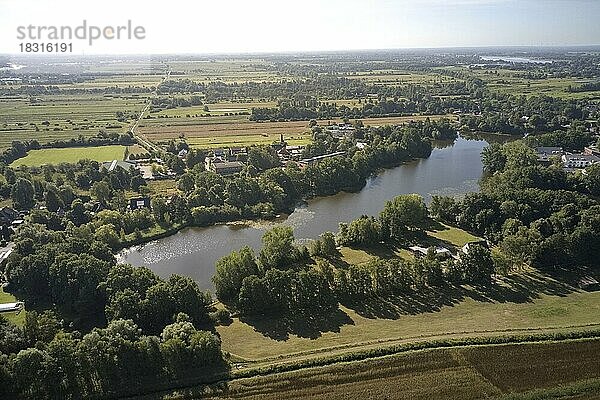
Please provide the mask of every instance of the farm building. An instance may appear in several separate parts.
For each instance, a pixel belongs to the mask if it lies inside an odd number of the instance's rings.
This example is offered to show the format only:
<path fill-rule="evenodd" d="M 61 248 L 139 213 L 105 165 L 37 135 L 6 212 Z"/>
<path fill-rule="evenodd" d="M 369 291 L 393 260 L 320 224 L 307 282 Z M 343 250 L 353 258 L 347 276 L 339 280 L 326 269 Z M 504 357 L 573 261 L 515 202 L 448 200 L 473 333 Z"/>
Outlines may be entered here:
<path fill-rule="evenodd" d="M 302 155 L 303 149 L 304 151 L 304 146 L 285 146 L 278 150 L 277 154 L 280 159 L 284 161 L 293 160 L 295 161 L 300 159 Z"/>
<path fill-rule="evenodd" d="M 351 137 L 353 133 L 357 130 L 350 124 L 339 123 L 341 124 L 333 124 L 326 127 L 326 130 L 334 137 L 340 139 L 346 137 Z"/>
<path fill-rule="evenodd" d="M 206 170 L 216 173 L 220 175 L 227 175 L 234 174 L 239 172 L 243 169 L 244 165 L 242 162 L 236 161 L 228 161 L 223 157 L 214 156 L 212 157 L 205 157 L 205 166 Z"/>
<path fill-rule="evenodd" d="M 225 161 L 227 162 L 213 163 L 211 165 L 211 171 L 216 173 L 220 175 L 228 175 L 238 173 L 242 171 L 244 164 L 240 162 L 236 161 Z"/>
<path fill-rule="evenodd" d="M 114 170 L 118 167 L 122 168 L 126 170 L 135 169 L 137 166 L 137 164 L 133 162 L 127 161 L 117 160 L 114 160 L 110 161 L 104 162 L 101 164 L 101 168 L 106 168 L 109 172 Z"/>
<path fill-rule="evenodd" d="M 134 198 L 129 199 L 129 208 L 132 210 L 140 209 L 145 208 L 151 208 L 151 202 L 149 197 L 138 197 Z"/>

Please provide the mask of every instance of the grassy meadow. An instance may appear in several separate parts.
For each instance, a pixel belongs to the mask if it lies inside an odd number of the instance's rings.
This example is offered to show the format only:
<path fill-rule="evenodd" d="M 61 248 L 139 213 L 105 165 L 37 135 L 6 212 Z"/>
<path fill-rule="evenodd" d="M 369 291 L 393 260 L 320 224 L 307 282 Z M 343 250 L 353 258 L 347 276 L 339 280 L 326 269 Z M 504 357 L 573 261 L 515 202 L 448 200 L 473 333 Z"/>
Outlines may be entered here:
<path fill-rule="evenodd" d="M 122 160 L 124 156 L 125 146 L 115 145 L 107 146 L 84 147 L 64 148 L 53 148 L 34 150 L 29 151 L 25 157 L 15 160 L 11 165 L 12 167 L 25 166 L 38 166 L 46 164 L 75 163 L 83 159 L 87 159 L 102 162 L 115 160 Z"/>

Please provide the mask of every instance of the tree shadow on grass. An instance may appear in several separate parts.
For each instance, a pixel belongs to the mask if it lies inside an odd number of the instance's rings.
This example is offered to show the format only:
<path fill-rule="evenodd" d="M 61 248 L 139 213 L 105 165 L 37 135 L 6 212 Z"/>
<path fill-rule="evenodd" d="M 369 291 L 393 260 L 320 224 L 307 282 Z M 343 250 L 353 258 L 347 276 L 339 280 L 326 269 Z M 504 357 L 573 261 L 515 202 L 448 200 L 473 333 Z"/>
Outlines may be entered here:
<path fill-rule="evenodd" d="M 384 296 L 374 296 L 354 301 L 346 301 L 342 304 L 366 318 L 374 318 L 396 319 L 405 315 L 415 315 L 423 313 L 438 312 L 444 307 L 450 307 L 469 299 L 484 303 L 531 303 L 542 295 L 565 296 L 575 291 L 575 287 L 557 280 L 552 277 L 532 272 L 529 273 L 500 278 L 496 283 L 486 286 L 456 286 L 448 285 L 437 287 L 428 287 L 409 291 L 401 294 Z"/>
<path fill-rule="evenodd" d="M 578 290 L 572 283 L 576 281 L 576 276 L 565 282 L 558 276 L 552 276 L 535 271 L 530 271 L 497 278 L 494 284 L 486 286 L 476 286 L 464 285 L 460 286 L 446 285 L 438 287 L 426 287 L 397 294 L 382 296 L 373 296 L 341 301 L 342 305 L 354 311 L 362 317 L 373 319 L 397 319 L 402 316 L 438 312 L 445 307 L 451 307 L 469 299 L 483 303 L 531 303 L 543 295 L 566 296 Z M 299 315 L 276 318 L 243 318 L 243 322 L 253 326 L 256 331 L 272 339 L 280 341 L 288 340 L 291 334 L 305 338 L 316 339 L 326 332 L 339 332 L 343 325 L 354 325 L 354 321 L 342 309 L 338 309 L 331 314 L 323 316 Z"/>
<path fill-rule="evenodd" d="M 313 339 L 319 338 L 323 333 L 328 332 L 339 333 L 342 326 L 347 325 L 354 325 L 354 321 L 341 309 L 337 309 L 331 313 L 324 315 L 304 315 L 300 314 L 291 316 L 271 317 L 242 317 L 241 321 L 252 326 L 259 333 L 274 340 L 283 341 L 288 340 L 291 334 L 304 338 Z"/>

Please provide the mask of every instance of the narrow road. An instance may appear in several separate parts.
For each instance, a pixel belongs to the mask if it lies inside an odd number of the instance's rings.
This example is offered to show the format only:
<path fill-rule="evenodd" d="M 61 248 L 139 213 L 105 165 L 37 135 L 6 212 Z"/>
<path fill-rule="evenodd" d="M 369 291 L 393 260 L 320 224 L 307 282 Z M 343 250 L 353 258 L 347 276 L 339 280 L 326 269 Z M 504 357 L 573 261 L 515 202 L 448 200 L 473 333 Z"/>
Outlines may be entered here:
<path fill-rule="evenodd" d="M 130 130 L 135 140 L 143 147 L 147 149 L 155 152 L 160 155 L 165 151 L 159 147 L 143 137 L 137 134 L 136 130 L 145 114 L 145 113 L 149 111 L 151 105 L 152 99 L 158 96 L 158 84 L 156 89 L 149 98 L 145 106 L 132 126 Z M 172 68 L 168 67 L 166 73 L 161 82 L 164 83 L 170 76 Z"/>

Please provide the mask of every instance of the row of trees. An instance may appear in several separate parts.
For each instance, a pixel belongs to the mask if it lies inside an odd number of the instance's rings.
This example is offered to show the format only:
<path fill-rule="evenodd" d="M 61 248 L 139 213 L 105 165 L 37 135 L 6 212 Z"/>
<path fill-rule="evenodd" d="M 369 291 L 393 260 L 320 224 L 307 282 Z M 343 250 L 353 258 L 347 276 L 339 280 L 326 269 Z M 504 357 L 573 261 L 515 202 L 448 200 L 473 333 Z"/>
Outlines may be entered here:
<path fill-rule="evenodd" d="M 447 284 L 489 284 L 496 267 L 490 250 L 480 245 L 474 245 L 457 260 L 441 260 L 432 249 L 427 256 L 413 261 L 373 259 L 367 264 L 344 267 L 334 267 L 328 260 L 338 257 L 336 244 L 356 246 L 366 248 L 410 240 L 409 230 L 418 230 L 425 220 L 427 211 L 422 199 L 416 195 L 403 195 L 387 203 L 379 218 L 363 217 L 349 224 L 341 224 L 336 240 L 332 233 L 326 233 L 306 247 L 295 245 L 292 228 L 279 226 L 267 231 L 263 237 L 263 246 L 258 256 L 247 246 L 218 260 L 213 280 L 218 299 L 243 315 L 318 315 L 331 312 L 339 302 L 349 303 L 362 301 L 366 296 L 400 294 L 410 296 L 410 292 L 428 286 L 441 286 Z M 311 256 L 316 258 L 316 266 L 309 262 Z M 358 240 L 360 235 L 366 240 Z"/>

